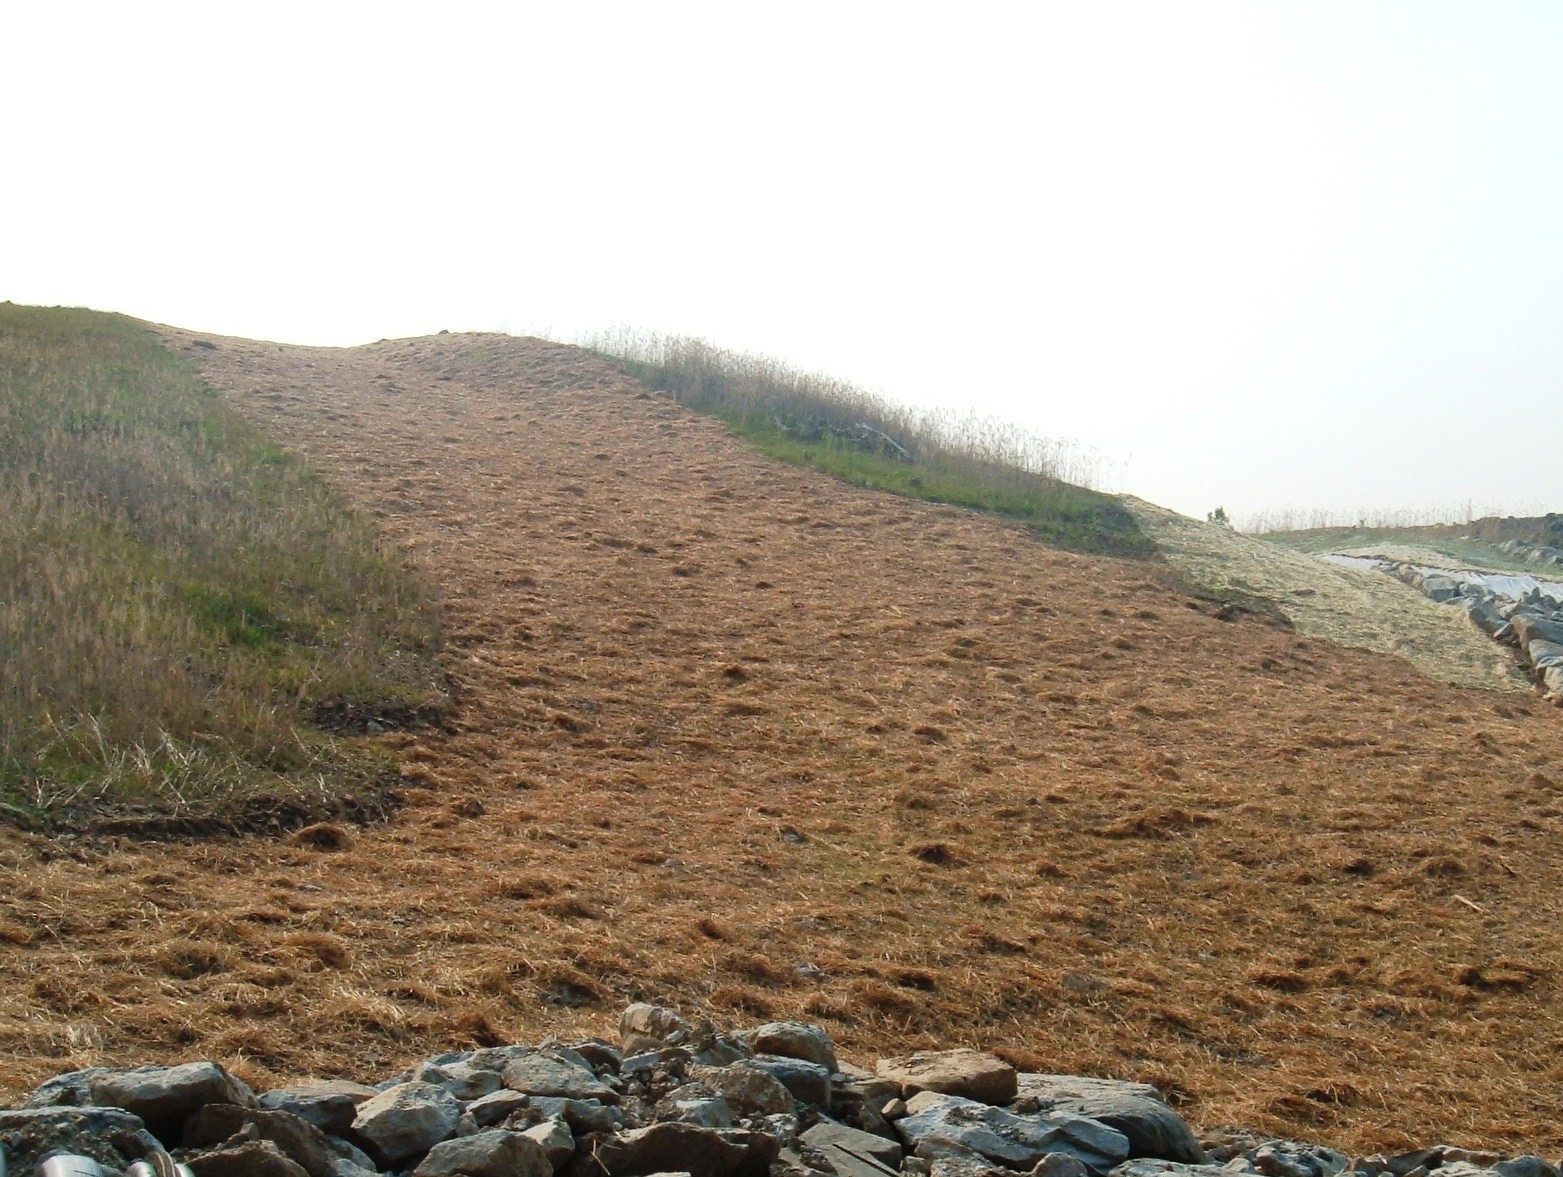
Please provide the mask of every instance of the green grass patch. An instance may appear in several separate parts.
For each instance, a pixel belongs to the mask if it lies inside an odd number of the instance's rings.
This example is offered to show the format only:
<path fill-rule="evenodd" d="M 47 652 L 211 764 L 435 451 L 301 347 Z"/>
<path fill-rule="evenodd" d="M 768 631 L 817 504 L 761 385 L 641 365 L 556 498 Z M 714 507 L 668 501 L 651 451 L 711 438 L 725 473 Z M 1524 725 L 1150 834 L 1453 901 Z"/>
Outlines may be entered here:
<path fill-rule="evenodd" d="M 1096 463 L 1072 444 L 1034 437 L 992 419 L 921 413 L 895 405 L 844 382 L 798 371 L 766 358 L 714 348 L 698 340 L 621 334 L 590 340 L 588 345 L 650 388 L 666 392 L 686 407 L 722 419 L 738 435 L 769 456 L 883 491 L 996 514 L 1023 523 L 1050 545 L 1079 552 L 1146 559 L 1157 549 L 1115 497 L 1088 488 Z"/>
<path fill-rule="evenodd" d="M 384 773 L 385 764 L 365 745 L 312 723 L 317 714 L 436 716 L 445 699 L 435 660 L 440 638 L 437 604 L 427 580 L 382 546 L 371 523 L 353 515 L 330 487 L 227 408 L 188 365 L 130 319 L 84 311 L 27 308 L 0 304 L 0 598 L 0 815 L 58 825 L 89 824 L 125 810 L 210 821 L 276 806 L 303 813 L 348 804 Z"/>

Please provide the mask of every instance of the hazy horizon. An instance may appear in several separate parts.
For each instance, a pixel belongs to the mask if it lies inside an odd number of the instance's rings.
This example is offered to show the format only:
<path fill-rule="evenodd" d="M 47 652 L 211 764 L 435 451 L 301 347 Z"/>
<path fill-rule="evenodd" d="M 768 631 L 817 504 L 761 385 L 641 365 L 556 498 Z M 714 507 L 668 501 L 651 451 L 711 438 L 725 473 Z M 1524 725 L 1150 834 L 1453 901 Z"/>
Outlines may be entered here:
<path fill-rule="evenodd" d="M 850 381 L 895 401 L 991 416 L 1100 454 L 1101 483 L 1199 517 L 1221 505 L 1239 522 L 1265 512 L 1532 514 L 1563 509 L 1563 467 L 1546 453 L 1546 428 L 1563 382 L 1563 157 L 1556 128 L 1563 105 L 1563 8 L 1545 3 L 1268 3 L 975 5 L 954 16 L 875 4 L 743 8 L 704 3 L 505 8 L 280 4 L 264 18 L 183 4 L 15 12 L 0 93 L 13 112 L 0 300 L 95 307 L 214 333 L 334 346 L 452 329 L 576 336 L 621 326 L 688 335 Z"/>

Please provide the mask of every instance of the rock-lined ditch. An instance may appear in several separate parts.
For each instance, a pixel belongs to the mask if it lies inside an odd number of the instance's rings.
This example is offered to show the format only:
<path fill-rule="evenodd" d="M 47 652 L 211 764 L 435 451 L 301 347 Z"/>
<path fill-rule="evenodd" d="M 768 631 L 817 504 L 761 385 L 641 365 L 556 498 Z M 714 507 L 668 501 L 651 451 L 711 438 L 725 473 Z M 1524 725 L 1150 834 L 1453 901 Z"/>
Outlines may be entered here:
<path fill-rule="evenodd" d="M 1327 558 L 1338 563 L 1376 568 L 1421 591 L 1431 601 L 1463 607 L 1473 624 L 1488 636 L 1518 651 L 1526 670 L 1548 701 L 1563 707 L 1563 582 L 1549 581 L 1528 575 L 1467 570 L 1455 570 L 1378 556 L 1336 553 Z M 1557 549 L 1533 547 L 1509 540 L 1503 550 L 1530 557 L 1552 553 Z"/>
<path fill-rule="evenodd" d="M 991 1054 L 959 1049 L 880 1059 L 873 1072 L 842 1062 L 822 1028 L 779 1021 L 729 1035 L 665 1008 L 636 1003 L 621 1015 L 619 1044 L 597 1040 L 494 1047 L 438 1056 L 372 1086 L 344 1080 L 313 1082 L 257 1094 L 214 1062 L 68 1072 L 45 1082 L 13 1109 L 0 1110 L 0 1143 L 13 1174 L 66 1154 L 83 1159 L 69 1172 L 121 1174 L 149 1158 L 182 1163 L 195 1177 L 367 1177 L 374 1174 L 450 1177 L 635 1177 L 679 1173 L 695 1177 L 891 1177 L 972 1177 L 1019 1172 L 1041 1177 L 1337 1177 L 1563 1177 L 1557 1166 L 1536 1156 L 1511 1157 L 1441 1145 L 1392 1156 L 1349 1157 L 1327 1146 L 1224 1130 L 1198 1136 L 1151 1085 L 1019 1071 Z"/>

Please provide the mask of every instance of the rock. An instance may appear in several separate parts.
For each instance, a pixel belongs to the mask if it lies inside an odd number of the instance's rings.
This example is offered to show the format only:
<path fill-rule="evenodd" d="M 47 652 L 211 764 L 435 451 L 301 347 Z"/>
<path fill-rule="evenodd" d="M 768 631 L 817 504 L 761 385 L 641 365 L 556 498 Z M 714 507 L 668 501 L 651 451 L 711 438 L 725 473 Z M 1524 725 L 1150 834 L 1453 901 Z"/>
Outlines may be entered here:
<path fill-rule="evenodd" d="M 608 1043 L 598 1039 L 587 1039 L 570 1044 L 565 1048 L 582 1058 L 594 1069 L 604 1069 L 613 1073 L 618 1073 L 622 1070 L 623 1059 L 622 1052 Z"/>
<path fill-rule="evenodd" d="M 378 1159 L 391 1164 L 424 1153 L 453 1134 L 462 1111 L 459 1101 L 441 1086 L 409 1081 L 393 1087 L 360 1104 L 351 1129 Z"/>
<path fill-rule="evenodd" d="M 1321 1146 L 1285 1140 L 1277 1140 L 1268 1142 L 1244 1154 L 1257 1172 L 1269 1177 L 1334 1177 L 1344 1171 L 1350 1163 L 1350 1159 L 1338 1151 Z"/>
<path fill-rule="evenodd" d="M 931 1158 L 925 1144 L 935 1148 L 946 1145 L 975 1152 L 1008 1168 L 1029 1170 L 1048 1153 L 1066 1153 L 1080 1159 L 1093 1173 L 1104 1174 L 1127 1158 L 1129 1144 L 1123 1134 L 1094 1120 L 1062 1113 L 1019 1115 L 1002 1108 L 956 1096 L 921 1093 L 911 1103 L 912 1114 L 896 1122 L 896 1129 L 904 1141 L 920 1155 Z"/>
<path fill-rule="evenodd" d="M 140 1118 L 122 1109 L 48 1105 L 34 1108 L 0 1110 L 0 1147 L 14 1174 L 30 1173 L 36 1164 L 50 1153 L 65 1152 L 86 1156 L 116 1169 L 122 1169 L 143 1150 L 138 1145 L 146 1131 Z"/>
<path fill-rule="evenodd" d="M 210 1104 L 198 1110 L 186 1123 L 183 1134 L 184 1147 L 196 1149 L 227 1145 L 242 1134 L 243 1139 L 270 1141 L 285 1155 L 304 1169 L 312 1177 L 333 1177 L 336 1157 L 326 1136 L 319 1128 L 288 1112 L 247 1108 L 229 1104 Z"/>
<path fill-rule="evenodd" d="M 732 1064 L 733 1069 L 744 1068 L 764 1071 L 780 1081 L 796 1100 L 820 1110 L 829 1110 L 831 1095 L 831 1071 L 822 1065 L 793 1057 L 758 1055 L 753 1058 L 740 1060 Z"/>
<path fill-rule="evenodd" d="M 479 1126 L 485 1128 L 496 1126 L 517 1111 L 530 1105 L 531 1098 L 523 1093 L 506 1089 L 502 1089 L 491 1094 L 472 1101 L 466 1106 L 466 1112 L 471 1115 Z"/>
<path fill-rule="evenodd" d="M 893 1121 L 901 1118 L 909 1114 L 909 1105 L 904 1099 L 896 1098 L 885 1103 L 881 1108 L 881 1115 L 888 1121 Z"/>
<path fill-rule="evenodd" d="M 1160 1093 L 1150 1085 L 1103 1079 L 1028 1073 L 1017 1076 L 1017 1099 L 1036 1099 L 1039 1110 L 1065 1112 L 1097 1120 L 1123 1133 L 1129 1142 L 1131 1158 L 1154 1157 L 1198 1165 L 1206 1163 L 1206 1155 L 1185 1120 L 1160 1097 Z"/>
<path fill-rule="evenodd" d="M 614 1132 L 625 1123 L 625 1116 L 616 1108 L 610 1108 L 595 1101 L 570 1099 L 555 1097 L 535 1097 L 529 1102 L 544 1118 L 558 1116 L 564 1118 L 575 1134 Z"/>
<path fill-rule="evenodd" d="M 307 1170 L 286 1156 L 273 1142 L 266 1140 L 251 1140 L 205 1152 L 191 1157 L 184 1162 L 196 1177 L 308 1177 Z"/>
<path fill-rule="evenodd" d="M 560 1168 L 570 1160 L 575 1150 L 574 1134 L 563 1117 L 551 1117 L 543 1122 L 522 1131 L 522 1135 L 538 1144 L 553 1167 Z"/>
<path fill-rule="evenodd" d="M 824 1118 L 801 1134 L 802 1142 L 822 1151 L 833 1148 L 859 1158 L 867 1158 L 893 1171 L 899 1169 L 903 1156 L 903 1150 L 899 1143 Z"/>
<path fill-rule="evenodd" d="M 215 1063 L 204 1061 L 166 1067 L 150 1065 L 122 1071 L 98 1068 L 64 1074 L 44 1084 L 24 1101 L 24 1108 L 57 1104 L 121 1108 L 140 1118 L 146 1126 L 166 1147 L 178 1147 L 184 1118 L 208 1103 L 229 1103 L 253 1107 L 256 1101 L 248 1086 Z"/>
<path fill-rule="evenodd" d="M 920 1146 L 917 1157 L 912 1159 L 925 1163 L 930 1177 L 993 1177 L 1008 1172 L 972 1150 L 944 1141 L 930 1141 Z"/>
<path fill-rule="evenodd" d="M 690 1026 L 673 1010 L 645 1003 L 636 1003 L 627 1007 L 620 1016 L 619 1026 L 621 1038 L 626 1053 L 641 1053 L 686 1040 L 690 1035 Z"/>
<path fill-rule="evenodd" d="M 1491 1169 L 1502 1177 L 1560 1177 L 1560 1171 L 1558 1167 L 1537 1156 L 1525 1155 L 1491 1164 Z M 1446 1150 L 1445 1157 L 1449 1155 Z"/>
<path fill-rule="evenodd" d="M 833 1041 L 821 1027 L 799 1022 L 773 1022 L 761 1026 L 740 1037 L 758 1054 L 800 1059 L 824 1066 L 831 1075 L 837 1071 L 838 1065 Z"/>
<path fill-rule="evenodd" d="M 1090 1170 L 1077 1157 L 1064 1153 L 1050 1153 L 1043 1157 L 1031 1170 L 1030 1177 L 1090 1177 Z"/>
<path fill-rule="evenodd" d="M 1235 1170 L 1228 1167 L 1210 1164 L 1195 1165 L 1155 1158 L 1139 1158 L 1124 1162 L 1112 1169 L 1109 1177 L 1233 1177 Z"/>
<path fill-rule="evenodd" d="M 833 1077 L 834 1097 L 849 1096 L 858 1098 L 881 1111 L 890 1100 L 899 1098 L 901 1091 L 899 1083 L 849 1063 L 838 1063 L 836 1073 Z"/>
<path fill-rule="evenodd" d="M 356 1114 L 358 1105 L 377 1094 L 373 1088 L 343 1080 L 301 1084 L 265 1092 L 257 1097 L 257 1105 L 263 1109 L 287 1112 L 315 1126 L 330 1135 L 340 1136 L 349 1129 Z"/>
<path fill-rule="evenodd" d="M 677 1098 L 679 1092 L 675 1092 L 658 1105 L 660 1113 L 665 1110 L 666 1115 L 659 1115 L 659 1119 L 666 1119 L 708 1128 L 733 1128 L 733 1116 L 727 1103 L 723 1098 L 712 1096 L 687 1098 Z"/>
<path fill-rule="evenodd" d="M 878 1074 L 897 1083 L 904 1098 L 920 1092 L 930 1091 L 953 1095 L 994 1105 L 1004 1105 L 1015 1099 L 1017 1090 L 1016 1070 L 993 1055 L 972 1050 L 962 1049 L 936 1052 L 920 1052 L 905 1056 L 880 1060 L 876 1069 Z"/>
<path fill-rule="evenodd" d="M 521 1133 L 492 1128 L 463 1138 L 444 1141 L 433 1146 L 413 1172 L 413 1177 L 553 1177 L 553 1167 L 540 1143 Z"/>
<path fill-rule="evenodd" d="M 443 1065 L 425 1063 L 414 1069 L 413 1076 L 415 1081 L 432 1083 L 443 1087 L 459 1100 L 471 1101 L 493 1093 L 506 1085 L 501 1070 L 477 1065 L 469 1060 Z"/>
<path fill-rule="evenodd" d="M 636 1177 L 673 1171 L 686 1172 L 693 1177 L 767 1177 L 771 1161 L 780 1154 L 780 1146 L 774 1138 L 761 1132 L 720 1131 L 667 1121 L 612 1137 L 600 1137 L 591 1143 L 591 1172 L 613 1177 Z"/>
<path fill-rule="evenodd" d="M 684 1077 L 692 1060 L 691 1052 L 682 1047 L 665 1047 L 660 1049 L 625 1056 L 620 1068 L 620 1075 L 627 1079 L 633 1076 L 648 1076 L 659 1072 L 678 1078 Z"/>
<path fill-rule="evenodd" d="M 764 1069 L 735 1064 L 723 1067 L 691 1067 L 691 1078 L 703 1087 L 721 1097 L 735 1114 L 742 1116 L 784 1113 L 790 1113 L 794 1106 L 792 1094 L 782 1081 Z"/>
<path fill-rule="evenodd" d="M 503 1080 L 506 1087 L 534 1096 L 547 1096 L 585 1100 L 593 1099 L 609 1105 L 619 1102 L 620 1094 L 616 1088 L 598 1078 L 589 1067 L 543 1053 L 532 1053 L 511 1060 L 504 1068 Z"/>

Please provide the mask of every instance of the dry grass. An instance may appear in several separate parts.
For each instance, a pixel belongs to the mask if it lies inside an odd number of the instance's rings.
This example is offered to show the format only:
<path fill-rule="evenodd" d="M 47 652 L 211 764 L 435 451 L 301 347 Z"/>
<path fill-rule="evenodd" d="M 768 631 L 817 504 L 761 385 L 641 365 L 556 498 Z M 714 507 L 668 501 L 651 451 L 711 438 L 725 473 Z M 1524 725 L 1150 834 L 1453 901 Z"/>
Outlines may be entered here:
<path fill-rule="evenodd" d="M 133 321 L 84 311 L 45 310 L 0 305 L 0 787 L 9 814 L 69 821 L 71 811 L 129 804 L 182 813 L 222 813 L 261 793 L 307 808 L 364 782 L 374 765 L 309 727 L 312 709 L 394 712 L 428 704 L 438 694 L 431 658 L 437 634 L 429 588 L 381 554 L 373 532 L 312 474 L 221 403 L 195 378 L 193 365 L 162 348 Z"/>
<path fill-rule="evenodd" d="M 336 846 L 332 836 L 167 845 L 0 836 L 0 1081 L 11 1094 L 68 1065 L 217 1056 L 260 1085 L 309 1074 L 377 1078 L 442 1048 L 610 1029 L 623 1002 L 647 998 L 736 1022 L 791 1015 L 822 1022 L 854 1062 L 909 1048 L 967 1044 L 997 1049 L 1033 1068 L 1146 1079 L 1168 1090 L 1195 1124 L 1240 1123 L 1366 1150 L 1437 1141 L 1554 1152 L 1563 1146 L 1562 871 L 1563 727 L 1532 698 L 1439 686 L 1396 659 L 1338 648 L 1251 618 L 1223 622 L 1155 566 L 1062 554 L 995 519 L 867 492 L 758 458 L 726 434 L 573 349 L 519 339 L 455 336 L 328 352 L 221 340 L 204 358 L 210 378 L 280 438 L 336 470 L 353 499 L 440 569 L 461 708 L 449 732 L 389 733 L 381 743 L 418 782 L 398 819 Z"/>

